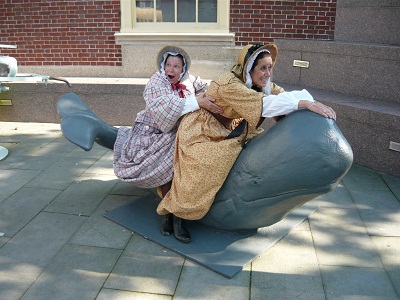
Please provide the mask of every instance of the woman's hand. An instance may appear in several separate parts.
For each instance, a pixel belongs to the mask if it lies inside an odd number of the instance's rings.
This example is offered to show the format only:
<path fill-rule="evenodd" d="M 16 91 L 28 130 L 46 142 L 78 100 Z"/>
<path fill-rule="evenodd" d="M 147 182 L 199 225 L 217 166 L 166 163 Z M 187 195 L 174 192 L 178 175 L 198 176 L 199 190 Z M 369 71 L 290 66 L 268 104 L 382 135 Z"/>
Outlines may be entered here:
<path fill-rule="evenodd" d="M 330 107 L 321 103 L 316 101 L 312 102 L 307 100 L 302 100 L 298 103 L 299 108 L 304 108 L 328 118 L 332 119 L 336 121 L 336 112 Z"/>
<path fill-rule="evenodd" d="M 203 108 L 213 113 L 217 114 L 221 114 L 223 113 L 223 109 L 217 105 L 215 103 L 215 99 L 207 96 L 204 94 L 203 94 L 196 97 L 198 104 L 201 108 Z"/>

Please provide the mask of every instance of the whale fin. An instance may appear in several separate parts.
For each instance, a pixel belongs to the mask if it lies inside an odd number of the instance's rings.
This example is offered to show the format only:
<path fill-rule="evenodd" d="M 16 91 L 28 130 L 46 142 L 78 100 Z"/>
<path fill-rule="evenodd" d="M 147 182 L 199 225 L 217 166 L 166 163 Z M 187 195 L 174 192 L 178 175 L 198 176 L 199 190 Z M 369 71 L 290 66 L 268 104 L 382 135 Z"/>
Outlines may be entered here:
<path fill-rule="evenodd" d="M 99 118 L 79 96 L 72 92 L 64 94 L 58 101 L 57 104 L 58 113 L 61 118 L 61 129 L 65 137 L 70 141 L 86 151 L 90 151 L 92 149 L 94 142 L 102 146 L 112 150 L 117 136 L 118 129 L 106 123 Z"/>

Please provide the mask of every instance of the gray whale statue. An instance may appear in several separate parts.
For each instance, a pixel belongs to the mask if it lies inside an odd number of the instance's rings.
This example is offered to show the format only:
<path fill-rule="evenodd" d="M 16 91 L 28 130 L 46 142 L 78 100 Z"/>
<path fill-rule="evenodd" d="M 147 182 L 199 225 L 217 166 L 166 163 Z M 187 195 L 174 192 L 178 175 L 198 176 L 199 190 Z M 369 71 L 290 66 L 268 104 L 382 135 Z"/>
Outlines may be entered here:
<path fill-rule="evenodd" d="M 298 110 L 288 115 L 262 134 L 252 139 L 242 151 L 236 161 L 225 182 L 217 194 L 209 212 L 198 222 L 216 229 L 232 231 L 251 230 L 272 225 L 280 221 L 293 210 L 316 197 L 330 191 L 336 187 L 341 179 L 348 171 L 353 161 L 353 153 L 351 147 L 334 121 L 323 117 L 307 110 Z M 102 146 L 112 150 L 114 145 L 118 129 L 104 122 L 74 93 L 67 93 L 60 97 L 57 103 L 58 114 L 61 118 L 61 130 L 66 138 L 86 151 L 90 150 L 95 142 Z"/>

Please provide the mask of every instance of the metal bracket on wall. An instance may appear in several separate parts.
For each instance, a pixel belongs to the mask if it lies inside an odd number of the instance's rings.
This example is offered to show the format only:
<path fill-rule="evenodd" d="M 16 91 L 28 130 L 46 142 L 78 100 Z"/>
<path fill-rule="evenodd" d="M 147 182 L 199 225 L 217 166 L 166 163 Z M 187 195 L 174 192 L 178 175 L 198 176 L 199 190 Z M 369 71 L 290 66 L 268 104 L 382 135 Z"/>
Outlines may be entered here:
<path fill-rule="evenodd" d="M 10 106 L 12 105 L 12 101 L 10 100 L 4 100 L 0 99 L 0 106 Z"/>
<path fill-rule="evenodd" d="M 293 67 L 308 68 L 309 68 L 309 63 L 310 65 L 309 61 L 297 60 L 293 60 Z"/>

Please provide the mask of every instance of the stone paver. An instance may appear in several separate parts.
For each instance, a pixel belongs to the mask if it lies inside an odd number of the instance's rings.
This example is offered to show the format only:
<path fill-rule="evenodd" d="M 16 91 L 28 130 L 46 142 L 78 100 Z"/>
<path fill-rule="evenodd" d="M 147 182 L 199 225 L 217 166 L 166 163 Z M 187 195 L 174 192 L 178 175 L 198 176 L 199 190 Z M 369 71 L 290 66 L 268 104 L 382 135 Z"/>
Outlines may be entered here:
<path fill-rule="evenodd" d="M 59 195 L 60 191 L 34 188 L 21 188 L 15 193 L 0 204 L 1 217 L 0 224 L 1 231 L 8 237 L 12 237 L 28 223 Z M 29 209 L 25 208 L 29 207 Z"/>
<path fill-rule="evenodd" d="M 94 299 L 98 293 L 111 270 L 121 254 L 121 250 L 110 249 L 97 247 L 91 247 L 72 245 L 67 244 L 59 252 L 24 295 L 21 299 L 69 299 L 73 300 L 80 299 Z"/>
<path fill-rule="evenodd" d="M 380 237 L 376 236 L 371 238 L 372 239 L 377 249 L 382 261 L 384 267 L 390 279 L 398 294 L 400 294 L 400 254 L 399 256 L 400 250 L 400 237 Z"/>
<path fill-rule="evenodd" d="M 0 122 L 0 145 L 9 148 L 9 156 L 0 163 L 0 299 L 63 299 L 102 300 L 233 299 L 317 299 L 400 299 L 400 179 L 354 164 L 336 189 L 311 201 L 320 207 L 307 220 L 298 226 L 279 242 L 256 258 L 231 279 L 226 278 L 146 239 L 133 233 L 103 217 L 104 212 L 128 203 L 136 196 L 142 196 L 156 191 L 136 188 L 115 178 L 112 168 L 112 152 L 97 145 L 87 153 L 63 138 L 58 124 L 45 124 Z"/>
<path fill-rule="evenodd" d="M 14 169 L 12 170 L 1 170 L 0 177 L 0 202 L 2 202 L 23 187 L 41 173 L 40 171 L 28 170 L 24 170 Z"/>
<path fill-rule="evenodd" d="M 388 275 L 383 268 L 366 268 L 342 266 L 329 266 L 321 265 L 320 268 L 325 288 L 326 299 L 375 299 L 396 300 L 398 297 L 388 277 Z"/>
<path fill-rule="evenodd" d="M 325 297 L 319 270 L 318 263 L 310 231 L 292 230 L 285 238 L 263 254 L 252 263 L 251 292 L 251 299 L 323 299 Z M 282 260 L 283 252 L 285 257 Z"/>

